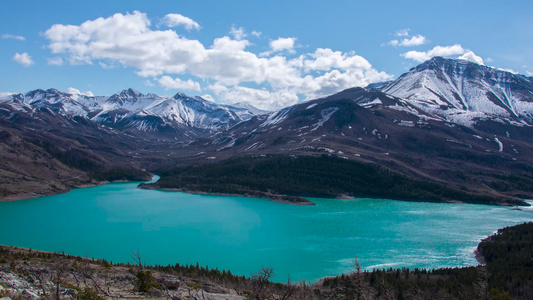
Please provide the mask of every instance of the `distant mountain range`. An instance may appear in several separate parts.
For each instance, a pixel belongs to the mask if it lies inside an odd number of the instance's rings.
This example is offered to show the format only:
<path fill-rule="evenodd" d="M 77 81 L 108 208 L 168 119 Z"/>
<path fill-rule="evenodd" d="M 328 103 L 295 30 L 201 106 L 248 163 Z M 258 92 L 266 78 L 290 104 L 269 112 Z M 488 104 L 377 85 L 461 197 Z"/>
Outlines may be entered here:
<path fill-rule="evenodd" d="M 161 170 L 168 167 L 212 163 L 239 156 L 283 155 L 288 156 L 332 156 L 377 166 L 418 182 L 429 182 L 476 195 L 486 195 L 510 203 L 521 197 L 533 197 L 533 78 L 508 72 L 462 60 L 436 57 L 412 69 L 395 80 L 362 88 L 352 88 L 327 97 L 305 102 L 273 112 L 261 111 L 249 105 L 222 105 L 180 93 L 172 97 L 145 94 L 129 89 L 110 96 L 96 97 L 61 92 L 54 89 L 33 91 L 0 99 L 0 137 L 0 152 L 13 159 L 0 162 L 0 179 L 11 184 L 0 184 L 0 196 L 16 195 L 28 181 L 46 186 L 40 190 L 32 187 L 39 194 L 57 193 L 48 184 L 53 181 L 64 190 L 81 184 L 92 183 L 106 175 L 94 176 L 101 169 L 109 171 L 118 168 Z M 64 178 L 71 173 L 81 180 L 67 183 Z"/>
<path fill-rule="evenodd" d="M 228 128 L 241 121 L 249 119 L 256 114 L 265 112 L 247 104 L 221 105 L 206 100 L 200 97 L 190 97 L 182 93 L 178 93 L 173 97 L 167 97 L 150 94 L 145 95 L 131 88 L 109 96 L 91 96 L 65 93 L 54 89 L 29 91 L 25 94 L 16 94 L 0 100 L 4 106 L 4 110 L 28 112 L 39 110 L 70 117 L 82 117 L 95 123 L 122 130 L 135 130 L 141 132 L 152 132 L 167 131 L 171 129 L 182 131 L 184 127 L 203 130 L 207 133 Z"/>

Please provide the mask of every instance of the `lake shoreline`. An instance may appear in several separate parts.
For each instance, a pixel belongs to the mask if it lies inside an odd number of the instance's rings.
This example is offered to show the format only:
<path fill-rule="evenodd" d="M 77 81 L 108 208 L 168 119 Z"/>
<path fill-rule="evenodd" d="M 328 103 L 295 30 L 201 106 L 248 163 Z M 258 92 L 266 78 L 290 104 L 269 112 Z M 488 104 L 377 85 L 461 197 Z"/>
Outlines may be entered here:
<path fill-rule="evenodd" d="M 115 180 L 117 181 L 100 181 L 95 183 L 91 183 L 73 186 L 61 191 L 44 193 L 30 192 L 13 194 L 0 198 L 0 203 L 7 202 L 14 202 L 18 201 L 34 199 L 44 197 L 59 195 L 68 193 L 75 189 L 80 189 L 96 187 L 102 186 L 109 183 L 124 183 L 128 182 L 132 183 L 139 182 L 145 182 L 141 181 Z"/>
<path fill-rule="evenodd" d="M 247 193 L 240 194 L 236 193 L 227 193 L 209 192 L 175 188 L 168 188 L 157 186 L 157 183 L 141 183 L 137 188 L 141 189 L 154 190 L 173 192 L 182 192 L 191 194 L 202 195 L 222 196 L 243 197 L 262 199 L 267 199 L 275 202 L 294 205 L 317 205 L 303 196 L 294 196 L 305 200 L 307 201 L 296 202 L 288 201 L 281 198 L 287 195 L 270 194 L 271 196 L 266 195 L 262 196 L 257 194 Z M 523 200 L 512 204 L 510 203 L 494 203 L 490 202 L 486 203 L 472 203 L 456 200 L 429 200 L 407 199 L 399 197 L 397 198 L 391 197 L 393 198 L 386 198 L 389 200 L 406 202 L 429 203 L 458 204 L 468 204 L 483 205 L 503 207 L 528 207 L 532 205 Z M 344 200 L 367 199 L 385 199 L 380 197 L 372 197 L 368 196 L 362 197 L 356 197 L 346 194 L 342 194 L 335 198 L 326 198 L 329 199 Z M 308 196 L 311 198 L 324 198 L 317 196 Z M 258 191 L 257 193 L 263 193 Z"/>
<path fill-rule="evenodd" d="M 220 193 L 212 192 L 196 191 L 183 189 L 173 188 L 163 188 L 155 186 L 152 184 L 141 184 L 137 187 L 140 189 L 154 190 L 174 192 L 182 192 L 190 194 L 201 195 L 221 196 L 238 197 L 244 197 L 260 199 L 265 199 L 280 203 L 286 204 L 297 205 L 316 205 L 316 204 L 303 197 L 296 197 L 301 201 L 295 202 L 284 199 L 285 195 L 268 194 L 264 193 L 261 195 L 245 193 L 244 194 Z"/>

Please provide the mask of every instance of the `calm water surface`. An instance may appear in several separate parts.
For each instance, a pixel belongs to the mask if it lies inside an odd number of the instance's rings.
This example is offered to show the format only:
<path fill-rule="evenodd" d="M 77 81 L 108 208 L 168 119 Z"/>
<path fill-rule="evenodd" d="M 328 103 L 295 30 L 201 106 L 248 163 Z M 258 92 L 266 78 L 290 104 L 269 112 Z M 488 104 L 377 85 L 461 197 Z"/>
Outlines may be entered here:
<path fill-rule="evenodd" d="M 505 207 L 407 202 L 377 199 L 336 200 L 332 199 L 311 199 L 317 206 L 297 206 L 277 203 L 269 200 L 240 197 L 195 195 L 185 193 L 136 189 L 137 183 L 114 183 L 98 187 L 77 189 L 65 194 L 0 204 L 0 244 L 4 244 L 106 259 L 115 262 L 131 262 L 130 252 L 139 250 L 144 260 L 149 264 L 198 263 L 221 269 L 230 269 L 234 274 L 249 275 L 264 266 L 273 266 L 276 281 L 285 281 L 288 275 L 293 279 L 305 279 L 313 281 L 325 276 L 335 275 L 350 271 L 355 255 L 363 268 L 432 268 L 477 265 L 473 252 L 480 239 L 490 235 L 499 228 L 533 220 L 533 209 L 513 210 Z"/>

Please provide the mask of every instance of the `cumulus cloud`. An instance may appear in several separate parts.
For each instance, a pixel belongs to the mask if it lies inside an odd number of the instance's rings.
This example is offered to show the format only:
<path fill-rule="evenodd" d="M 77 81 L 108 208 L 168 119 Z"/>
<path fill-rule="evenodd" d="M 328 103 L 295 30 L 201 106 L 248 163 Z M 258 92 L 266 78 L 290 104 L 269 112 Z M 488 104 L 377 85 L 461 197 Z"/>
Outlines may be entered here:
<path fill-rule="evenodd" d="M 64 54 L 71 64 L 92 64 L 94 60 L 107 60 L 138 69 L 138 74 L 145 77 L 156 76 L 166 73 L 179 73 L 188 69 L 186 64 L 202 60 L 202 54 L 206 50 L 200 42 L 180 37 L 177 33 L 171 30 L 161 31 L 153 31 L 149 29 L 150 22 L 145 14 L 136 11 L 131 14 L 116 14 L 108 18 L 101 18 L 84 22 L 81 26 L 56 24 L 43 33 L 50 42 L 48 46 L 53 54 Z"/>
<path fill-rule="evenodd" d="M 270 46 L 273 52 L 274 51 L 275 52 L 287 50 L 285 51 L 294 51 L 294 49 L 296 38 L 292 37 L 288 38 L 279 38 L 270 42 Z"/>
<path fill-rule="evenodd" d="M 292 54 L 296 53 L 295 48 L 294 50 L 296 38 L 291 37 L 289 38 L 279 38 L 275 40 L 271 40 L 269 44 L 270 45 L 270 49 L 271 50 L 260 53 L 259 55 L 264 57 L 265 56 L 269 56 L 277 52 L 285 51 L 288 53 Z"/>
<path fill-rule="evenodd" d="M 26 39 L 24 36 L 21 36 L 9 34 L 2 34 L 2 36 L 0 36 L 4 39 L 14 39 L 18 40 L 23 41 Z"/>
<path fill-rule="evenodd" d="M 22 54 L 17 53 L 14 55 L 13 60 L 21 64 L 25 67 L 28 67 L 35 63 L 34 62 L 29 54 L 25 52 L 21 53 Z"/>
<path fill-rule="evenodd" d="M 401 29 L 395 32 L 395 35 L 399 37 L 408 36 L 409 34 L 410 29 L 408 28 L 404 29 Z"/>
<path fill-rule="evenodd" d="M 410 38 L 405 38 L 400 41 L 401 40 L 392 40 L 387 43 L 388 45 L 395 46 L 400 46 L 409 47 L 422 45 L 427 43 L 427 39 L 423 36 L 421 35 L 417 35 Z"/>
<path fill-rule="evenodd" d="M 233 25 L 231 28 L 230 33 L 235 39 L 240 40 L 244 39 L 247 36 L 245 32 L 244 28 L 240 27 L 238 28 Z"/>
<path fill-rule="evenodd" d="M 179 78 L 174 78 L 165 75 L 158 79 L 159 84 L 167 89 L 173 89 L 192 90 L 199 91 L 201 90 L 200 85 L 199 83 L 194 81 L 190 79 L 186 80 L 182 80 Z"/>
<path fill-rule="evenodd" d="M 253 30 L 251 33 L 251 35 L 252 35 L 258 38 L 261 37 L 262 33 L 262 32 L 257 31 Z"/>
<path fill-rule="evenodd" d="M 209 88 L 214 91 L 217 96 L 229 104 L 233 104 L 241 102 L 251 103 L 258 108 L 267 110 L 274 108 L 280 108 L 295 104 L 299 101 L 298 96 L 294 93 L 287 90 L 272 92 L 265 89 L 258 89 L 240 86 L 236 86 L 229 88 L 217 86 L 210 86 Z M 253 99 L 253 101 L 249 100 Z"/>
<path fill-rule="evenodd" d="M 343 53 L 339 51 L 334 51 L 328 48 L 319 48 L 313 53 L 309 55 L 313 58 L 310 60 L 305 60 L 304 65 L 307 69 L 314 70 L 321 70 L 325 71 L 333 68 L 350 69 L 367 69 L 371 68 L 371 64 L 364 58 L 353 53 Z"/>
<path fill-rule="evenodd" d="M 67 90 L 68 95 L 69 94 L 76 95 L 80 95 L 85 96 L 94 97 L 94 95 L 91 91 L 83 92 L 82 92 L 78 89 L 71 87 L 70 86 Z"/>
<path fill-rule="evenodd" d="M 180 14 L 168 14 L 163 18 L 162 22 L 169 27 L 174 27 L 183 26 L 189 31 L 193 29 L 198 30 L 202 27 L 195 21 L 190 18 L 184 16 Z"/>
<path fill-rule="evenodd" d="M 518 74 L 518 72 L 512 69 L 508 68 L 495 68 L 501 71 L 509 72 L 514 74 Z"/>
<path fill-rule="evenodd" d="M 457 58 L 461 59 L 476 63 L 482 65 L 484 65 L 483 59 L 475 54 L 473 51 L 467 51 L 467 52 Z"/>
<path fill-rule="evenodd" d="M 52 65 L 59 66 L 63 65 L 64 62 L 62 58 L 60 57 L 52 57 L 54 58 L 49 58 L 47 59 L 48 63 L 48 65 Z"/>
<path fill-rule="evenodd" d="M 209 94 L 205 94 L 199 97 L 203 98 L 203 99 L 211 102 L 215 102 L 215 99 Z"/>
<path fill-rule="evenodd" d="M 464 54 L 466 52 L 461 45 L 457 44 L 450 46 L 437 46 L 430 50 L 425 52 L 421 51 L 409 51 L 400 55 L 406 58 L 414 60 L 418 62 L 423 62 L 432 58 L 436 56 L 448 56 Z"/>
<path fill-rule="evenodd" d="M 111 64 L 108 64 L 101 61 L 99 61 L 98 64 L 104 69 L 111 69 L 115 68 L 115 65 Z"/>
<path fill-rule="evenodd" d="M 188 39 L 172 30 L 153 30 L 146 14 L 136 11 L 128 14 L 116 14 L 107 18 L 100 18 L 87 21 L 78 26 L 55 24 L 43 34 L 49 41 L 48 47 L 53 54 L 61 55 L 69 64 L 90 64 L 104 62 L 133 68 L 137 75 L 150 78 L 165 88 L 174 89 L 203 90 L 199 82 L 203 83 L 220 99 L 229 103 L 247 102 L 264 109 L 274 109 L 293 104 L 302 99 L 319 97 L 355 86 L 365 86 L 369 83 L 391 79 L 391 75 L 375 70 L 368 61 L 352 52 L 346 53 L 326 48 L 288 58 L 282 54 L 294 49 L 295 38 L 279 39 L 271 43 L 270 50 L 277 50 L 276 55 L 269 57 L 264 57 L 248 50 L 250 43 L 246 38 L 245 28 L 232 27 L 229 36 L 214 38 L 212 45 L 205 46 L 200 41 Z M 249 83 L 259 88 L 243 87 Z"/>
<path fill-rule="evenodd" d="M 7 97 L 13 95 L 18 93 L 12 92 L 0 92 L 0 98 L 2 98 Z"/>

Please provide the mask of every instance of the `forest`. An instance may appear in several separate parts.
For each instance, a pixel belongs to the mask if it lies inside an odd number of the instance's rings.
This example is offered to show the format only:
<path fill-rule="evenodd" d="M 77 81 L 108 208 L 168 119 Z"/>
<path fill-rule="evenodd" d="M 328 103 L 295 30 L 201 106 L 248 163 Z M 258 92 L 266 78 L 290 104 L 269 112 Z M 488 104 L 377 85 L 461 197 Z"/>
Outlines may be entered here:
<path fill-rule="evenodd" d="M 264 194 L 266 199 L 273 195 L 300 197 L 336 198 L 341 197 L 374 198 L 384 198 L 397 200 L 438 202 L 457 201 L 468 203 L 485 203 L 496 204 L 501 203 L 501 199 L 487 195 L 472 194 L 465 190 L 454 189 L 448 186 L 418 178 L 408 177 L 381 166 L 324 155 L 320 156 L 294 156 L 267 155 L 255 157 L 238 157 L 219 162 L 192 166 L 168 168 L 156 171 L 162 176 L 157 183 L 141 184 L 140 188 L 176 189 L 192 192 L 200 192 L 218 194 L 231 194 L 259 196 Z"/>

